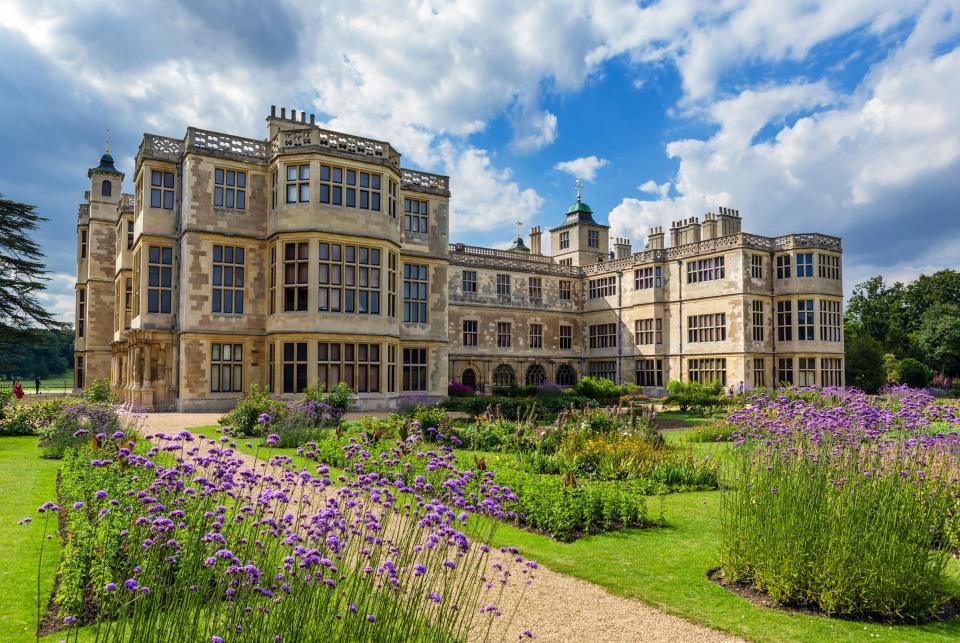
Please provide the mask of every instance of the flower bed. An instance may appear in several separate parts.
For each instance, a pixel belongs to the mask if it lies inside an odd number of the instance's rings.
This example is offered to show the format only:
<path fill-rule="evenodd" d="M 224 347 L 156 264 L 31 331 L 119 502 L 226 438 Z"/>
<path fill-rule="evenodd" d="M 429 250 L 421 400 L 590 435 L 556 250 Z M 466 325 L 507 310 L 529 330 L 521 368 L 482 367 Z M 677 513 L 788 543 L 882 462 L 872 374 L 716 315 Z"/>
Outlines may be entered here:
<path fill-rule="evenodd" d="M 726 581 L 746 583 L 765 591 L 778 603 L 814 607 L 830 615 L 898 622 L 928 621 L 939 613 L 945 598 L 946 562 L 957 547 L 958 483 L 960 441 L 955 430 L 926 436 L 932 422 L 948 428 L 960 426 L 960 407 L 935 404 L 927 393 L 900 388 L 884 398 L 869 398 L 858 391 L 808 391 L 802 396 L 757 396 L 728 417 L 739 445 L 731 472 L 732 488 L 723 495 L 721 560 Z"/>

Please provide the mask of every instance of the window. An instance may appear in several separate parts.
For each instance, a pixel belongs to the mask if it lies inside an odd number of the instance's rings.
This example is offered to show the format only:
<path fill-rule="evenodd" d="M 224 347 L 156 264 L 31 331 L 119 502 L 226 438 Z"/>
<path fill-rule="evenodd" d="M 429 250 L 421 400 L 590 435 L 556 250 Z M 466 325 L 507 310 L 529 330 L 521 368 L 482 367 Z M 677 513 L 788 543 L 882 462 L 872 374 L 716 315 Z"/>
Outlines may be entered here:
<path fill-rule="evenodd" d="M 764 302 L 759 300 L 754 300 L 752 303 L 752 333 L 753 341 L 758 342 L 764 342 Z"/>
<path fill-rule="evenodd" d="M 636 361 L 635 369 L 636 383 L 638 386 L 649 387 L 663 387 L 663 382 L 662 359 L 641 359 Z"/>
<path fill-rule="evenodd" d="M 687 263 L 687 283 L 689 284 L 722 279 L 725 277 L 725 261 L 724 256 L 697 260 L 692 260 Z"/>
<path fill-rule="evenodd" d="M 278 173 L 276 170 L 270 171 L 271 189 L 271 208 L 274 209 L 277 207 Z"/>
<path fill-rule="evenodd" d="M 528 367 L 526 375 L 526 386 L 538 386 L 546 381 L 546 374 L 544 368 L 540 365 L 534 364 Z"/>
<path fill-rule="evenodd" d="M 87 258 L 88 242 L 88 234 L 86 229 L 80 229 L 80 258 L 83 259 Z"/>
<path fill-rule="evenodd" d="M 842 331 L 841 301 L 820 300 L 820 341 L 826 341 L 837 342 L 841 341 Z"/>
<path fill-rule="evenodd" d="M 389 252 L 388 255 L 388 317 L 395 318 L 397 314 L 397 297 L 398 265 L 399 261 L 397 253 Z"/>
<path fill-rule="evenodd" d="M 347 344 L 319 342 L 317 356 L 318 364 L 317 381 L 328 390 L 332 389 L 342 381 L 354 391 L 360 393 L 380 391 L 380 344 Z"/>
<path fill-rule="evenodd" d="M 503 348 L 507 348 L 511 347 L 511 323 L 507 322 L 496 322 L 496 339 L 497 347 Z"/>
<path fill-rule="evenodd" d="M 704 383 L 719 382 L 721 385 L 726 386 L 726 358 L 701 358 L 701 359 L 688 359 L 688 381 Z"/>
<path fill-rule="evenodd" d="M 753 254 L 751 256 L 751 277 L 754 279 L 763 279 L 763 255 Z"/>
<path fill-rule="evenodd" d="M 220 208 L 244 210 L 246 199 L 246 172 L 215 168 L 214 206 Z"/>
<path fill-rule="evenodd" d="M 559 327 L 559 348 L 563 350 L 568 350 L 572 349 L 572 326 L 561 324 Z"/>
<path fill-rule="evenodd" d="M 815 321 L 814 308 L 814 300 L 797 300 L 797 339 L 800 341 L 813 341 L 815 337 L 814 325 Z"/>
<path fill-rule="evenodd" d="M 776 274 L 778 280 L 789 279 L 791 275 L 790 272 L 790 255 L 780 255 L 776 257 Z"/>
<path fill-rule="evenodd" d="M 839 358 L 820 358 L 821 372 L 821 386 L 826 387 L 838 387 L 843 385 L 843 360 Z"/>
<path fill-rule="evenodd" d="M 127 250 L 132 250 L 134 243 L 134 220 L 129 220 L 126 227 L 127 237 Z"/>
<path fill-rule="evenodd" d="M 777 301 L 777 341 L 792 341 L 792 301 Z"/>
<path fill-rule="evenodd" d="M 141 300 L 141 250 L 137 249 L 134 253 L 133 260 L 133 281 L 134 285 L 133 302 L 133 317 L 140 316 L 142 303 Z"/>
<path fill-rule="evenodd" d="M 464 270 L 462 273 L 462 291 L 465 293 L 477 293 L 477 275 L 476 271 L 472 271 Z"/>
<path fill-rule="evenodd" d="M 174 202 L 174 173 L 156 170 L 151 170 L 151 195 L 150 199 L 151 207 L 172 210 Z"/>
<path fill-rule="evenodd" d="M 538 277 L 530 277 L 528 284 L 528 293 L 531 301 L 538 301 L 542 300 L 542 279 Z"/>
<path fill-rule="evenodd" d="M 494 386 L 499 387 L 505 387 L 512 386 L 515 382 L 514 370 L 509 366 L 505 364 L 501 364 L 495 368 L 493 375 L 494 382 Z"/>
<path fill-rule="evenodd" d="M 403 353 L 402 376 L 402 391 L 426 391 L 428 387 L 427 382 L 427 349 L 423 348 L 404 348 Z"/>
<path fill-rule="evenodd" d="M 397 358 L 397 346 L 389 344 L 387 352 L 387 391 L 391 393 L 396 392 L 397 386 L 396 378 Z"/>
<path fill-rule="evenodd" d="M 284 246 L 284 311 L 308 311 L 308 261 L 309 253 L 308 242 L 286 242 Z"/>
<path fill-rule="evenodd" d="M 269 313 L 274 315 L 276 308 L 277 260 L 277 245 L 275 244 L 270 247 L 270 264 L 269 287 Z"/>
<path fill-rule="evenodd" d="M 616 323 L 609 324 L 589 325 L 589 347 L 592 349 L 599 349 L 616 347 Z"/>
<path fill-rule="evenodd" d="M 462 341 L 464 346 L 478 346 L 478 322 L 475 320 L 463 320 L 462 325 Z"/>
<path fill-rule="evenodd" d="M 588 372 L 590 377 L 595 378 L 603 378 L 615 382 L 616 380 L 616 361 L 592 361 L 588 363 Z"/>
<path fill-rule="evenodd" d="M 168 247 L 150 246 L 148 252 L 148 313 L 156 313 L 167 314 L 171 312 L 172 287 L 172 248 Z"/>
<path fill-rule="evenodd" d="M 573 264 L 573 259 L 571 258 L 565 258 L 558 261 L 558 265 L 565 266 L 572 266 Z"/>
<path fill-rule="evenodd" d="M 211 392 L 242 392 L 243 388 L 242 366 L 243 350 L 242 344 L 214 343 L 211 346 Z"/>
<path fill-rule="evenodd" d="M 213 249 L 213 267 L 212 282 L 213 286 L 212 301 L 212 309 L 214 313 L 243 314 L 244 298 L 244 257 L 245 251 L 243 247 L 223 246 L 214 244 Z"/>
<path fill-rule="evenodd" d="M 599 248 L 599 231 L 595 230 L 588 230 L 588 247 L 593 248 Z"/>
<path fill-rule="evenodd" d="M 569 231 L 564 231 L 559 234 L 559 242 L 560 250 L 568 249 L 570 244 L 570 235 Z"/>
<path fill-rule="evenodd" d="M 125 281 L 124 302 L 125 318 L 124 328 L 129 329 L 131 325 L 131 317 L 133 301 L 133 280 L 130 278 L 126 278 Z"/>
<path fill-rule="evenodd" d="M 320 174 L 318 183 L 319 187 L 319 203 L 376 211 L 381 211 L 381 189 L 382 175 L 346 168 L 321 164 L 319 168 Z M 393 217 L 396 216 L 394 203 Z"/>
<path fill-rule="evenodd" d="M 637 320 L 635 323 L 635 343 L 638 345 L 662 344 L 662 319 L 649 319 Z"/>
<path fill-rule="evenodd" d="M 765 387 L 765 360 L 762 358 L 753 358 L 753 383 L 754 387 Z"/>
<path fill-rule="evenodd" d="M 611 276 L 594 279 L 588 281 L 589 291 L 589 298 L 592 299 L 615 295 L 616 293 L 616 276 Z"/>
<path fill-rule="evenodd" d="M 568 364 L 562 364 L 557 368 L 556 375 L 556 384 L 563 386 L 571 386 L 575 384 L 577 379 L 575 370 Z"/>
<path fill-rule="evenodd" d="M 86 304 L 86 292 L 85 288 L 81 287 L 77 289 L 77 300 L 78 304 L 77 317 L 77 336 L 81 338 L 85 336 Z"/>
<path fill-rule="evenodd" d="M 81 389 L 84 388 L 85 380 L 85 371 L 84 356 L 76 356 L 76 374 L 75 378 L 76 382 L 76 387 Z"/>
<path fill-rule="evenodd" d="M 304 203 L 309 202 L 309 194 L 310 164 L 298 165 L 294 164 L 286 166 L 286 203 Z"/>
<path fill-rule="evenodd" d="M 428 202 L 423 200 L 404 198 L 404 230 L 414 232 L 429 233 L 428 212 Z"/>
<path fill-rule="evenodd" d="M 529 329 L 529 347 L 532 349 L 543 349 L 543 328 L 542 324 L 530 324 Z"/>
<path fill-rule="evenodd" d="M 397 216 L 398 186 L 397 182 L 390 178 L 389 183 L 389 215 L 396 220 Z"/>
<path fill-rule="evenodd" d="M 503 298 L 509 298 L 511 294 L 511 278 L 509 274 L 497 274 L 496 279 L 496 288 L 498 297 Z"/>
<path fill-rule="evenodd" d="M 405 263 L 403 267 L 404 278 L 403 287 L 403 322 L 427 323 L 428 279 L 428 269 L 427 265 L 409 264 Z"/>
<path fill-rule="evenodd" d="M 688 316 L 688 343 L 726 341 L 726 324 L 725 313 Z"/>
<path fill-rule="evenodd" d="M 794 385 L 793 362 L 792 358 L 779 358 L 777 361 L 777 367 L 776 380 L 779 384 Z"/>
<path fill-rule="evenodd" d="M 818 259 L 819 267 L 818 274 L 820 278 L 834 279 L 838 280 L 841 278 L 840 271 L 840 257 L 833 255 L 819 254 Z"/>
<path fill-rule="evenodd" d="M 112 194 L 112 182 L 108 179 L 102 180 L 101 189 L 101 196 L 106 197 L 110 197 Z"/>
<path fill-rule="evenodd" d="M 635 270 L 635 290 L 641 290 L 661 286 L 661 274 L 662 267 L 648 267 Z"/>
<path fill-rule="evenodd" d="M 323 311 L 380 315 L 381 250 L 376 248 L 320 242 L 318 246 L 319 264 L 318 310 Z"/>
<path fill-rule="evenodd" d="M 268 345 L 268 375 L 267 390 L 272 393 L 275 389 L 275 365 L 276 353 L 275 344 L 271 342 Z"/>
<path fill-rule="evenodd" d="M 799 278 L 813 277 L 813 253 L 798 253 L 797 255 L 796 276 Z"/>
<path fill-rule="evenodd" d="M 284 342 L 283 347 L 283 393 L 300 393 L 307 387 L 307 342 Z"/>
<path fill-rule="evenodd" d="M 798 360 L 798 379 L 797 384 L 802 387 L 816 386 L 816 359 L 808 357 L 800 357 Z"/>
<path fill-rule="evenodd" d="M 571 300 L 572 296 L 571 282 L 568 280 L 559 280 L 559 299 L 568 301 Z"/>

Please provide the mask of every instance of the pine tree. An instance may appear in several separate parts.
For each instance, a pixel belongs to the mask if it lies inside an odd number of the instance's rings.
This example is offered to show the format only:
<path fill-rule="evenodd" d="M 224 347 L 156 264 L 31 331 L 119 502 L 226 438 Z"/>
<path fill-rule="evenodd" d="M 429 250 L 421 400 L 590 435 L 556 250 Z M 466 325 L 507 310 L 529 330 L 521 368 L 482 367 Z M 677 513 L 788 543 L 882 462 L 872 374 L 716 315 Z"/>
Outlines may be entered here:
<path fill-rule="evenodd" d="M 41 249 L 31 237 L 38 223 L 47 220 L 37 213 L 34 206 L 5 199 L 0 193 L 0 350 L 14 342 L 29 341 L 38 328 L 56 329 L 64 327 L 38 300 L 38 295 L 46 289 L 46 270 Z"/>

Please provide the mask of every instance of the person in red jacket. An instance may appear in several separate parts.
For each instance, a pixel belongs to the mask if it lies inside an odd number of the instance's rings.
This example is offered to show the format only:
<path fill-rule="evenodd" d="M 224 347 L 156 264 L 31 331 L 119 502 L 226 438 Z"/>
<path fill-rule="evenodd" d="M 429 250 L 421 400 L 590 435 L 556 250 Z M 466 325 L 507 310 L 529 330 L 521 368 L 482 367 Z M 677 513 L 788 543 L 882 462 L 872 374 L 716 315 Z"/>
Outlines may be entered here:
<path fill-rule="evenodd" d="M 19 380 L 14 382 L 13 393 L 17 400 L 21 400 L 24 396 L 24 392 L 21 384 Z"/>

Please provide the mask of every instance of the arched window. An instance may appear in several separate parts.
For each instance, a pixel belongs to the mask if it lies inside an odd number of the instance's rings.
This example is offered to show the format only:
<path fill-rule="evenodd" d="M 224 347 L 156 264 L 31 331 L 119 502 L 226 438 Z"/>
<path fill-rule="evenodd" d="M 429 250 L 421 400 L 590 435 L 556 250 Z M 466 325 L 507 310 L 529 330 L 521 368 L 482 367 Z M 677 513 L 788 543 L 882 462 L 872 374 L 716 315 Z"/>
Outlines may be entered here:
<path fill-rule="evenodd" d="M 469 387 L 475 391 L 477 387 L 477 382 L 476 371 L 471 368 L 466 368 L 462 374 L 461 379 L 461 384 Z"/>
<path fill-rule="evenodd" d="M 559 366 L 556 373 L 556 384 L 563 386 L 571 386 L 576 384 L 577 378 L 575 370 L 568 364 L 564 364 Z"/>
<path fill-rule="evenodd" d="M 105 197 L 111 196 L 112 192 L 112 184 L 110 180 L 106 179 L 102 181 L 101 191 L 101 195 Z"/>
<path fill-rule="evenodd" d="M 546 381 L 546 374 L 544 368 L 537 364 L 533 364 L 528 369 L 526 373 L 526 386 L 535 386 L 541 384 Z"/>
<path fill-rule="evenodd" d="M 515 380 L 514 371 L 509 365 L 501 364 L 494 370 L 493 377 L 495 386 L 510 386 L 514 384 Z"/>

